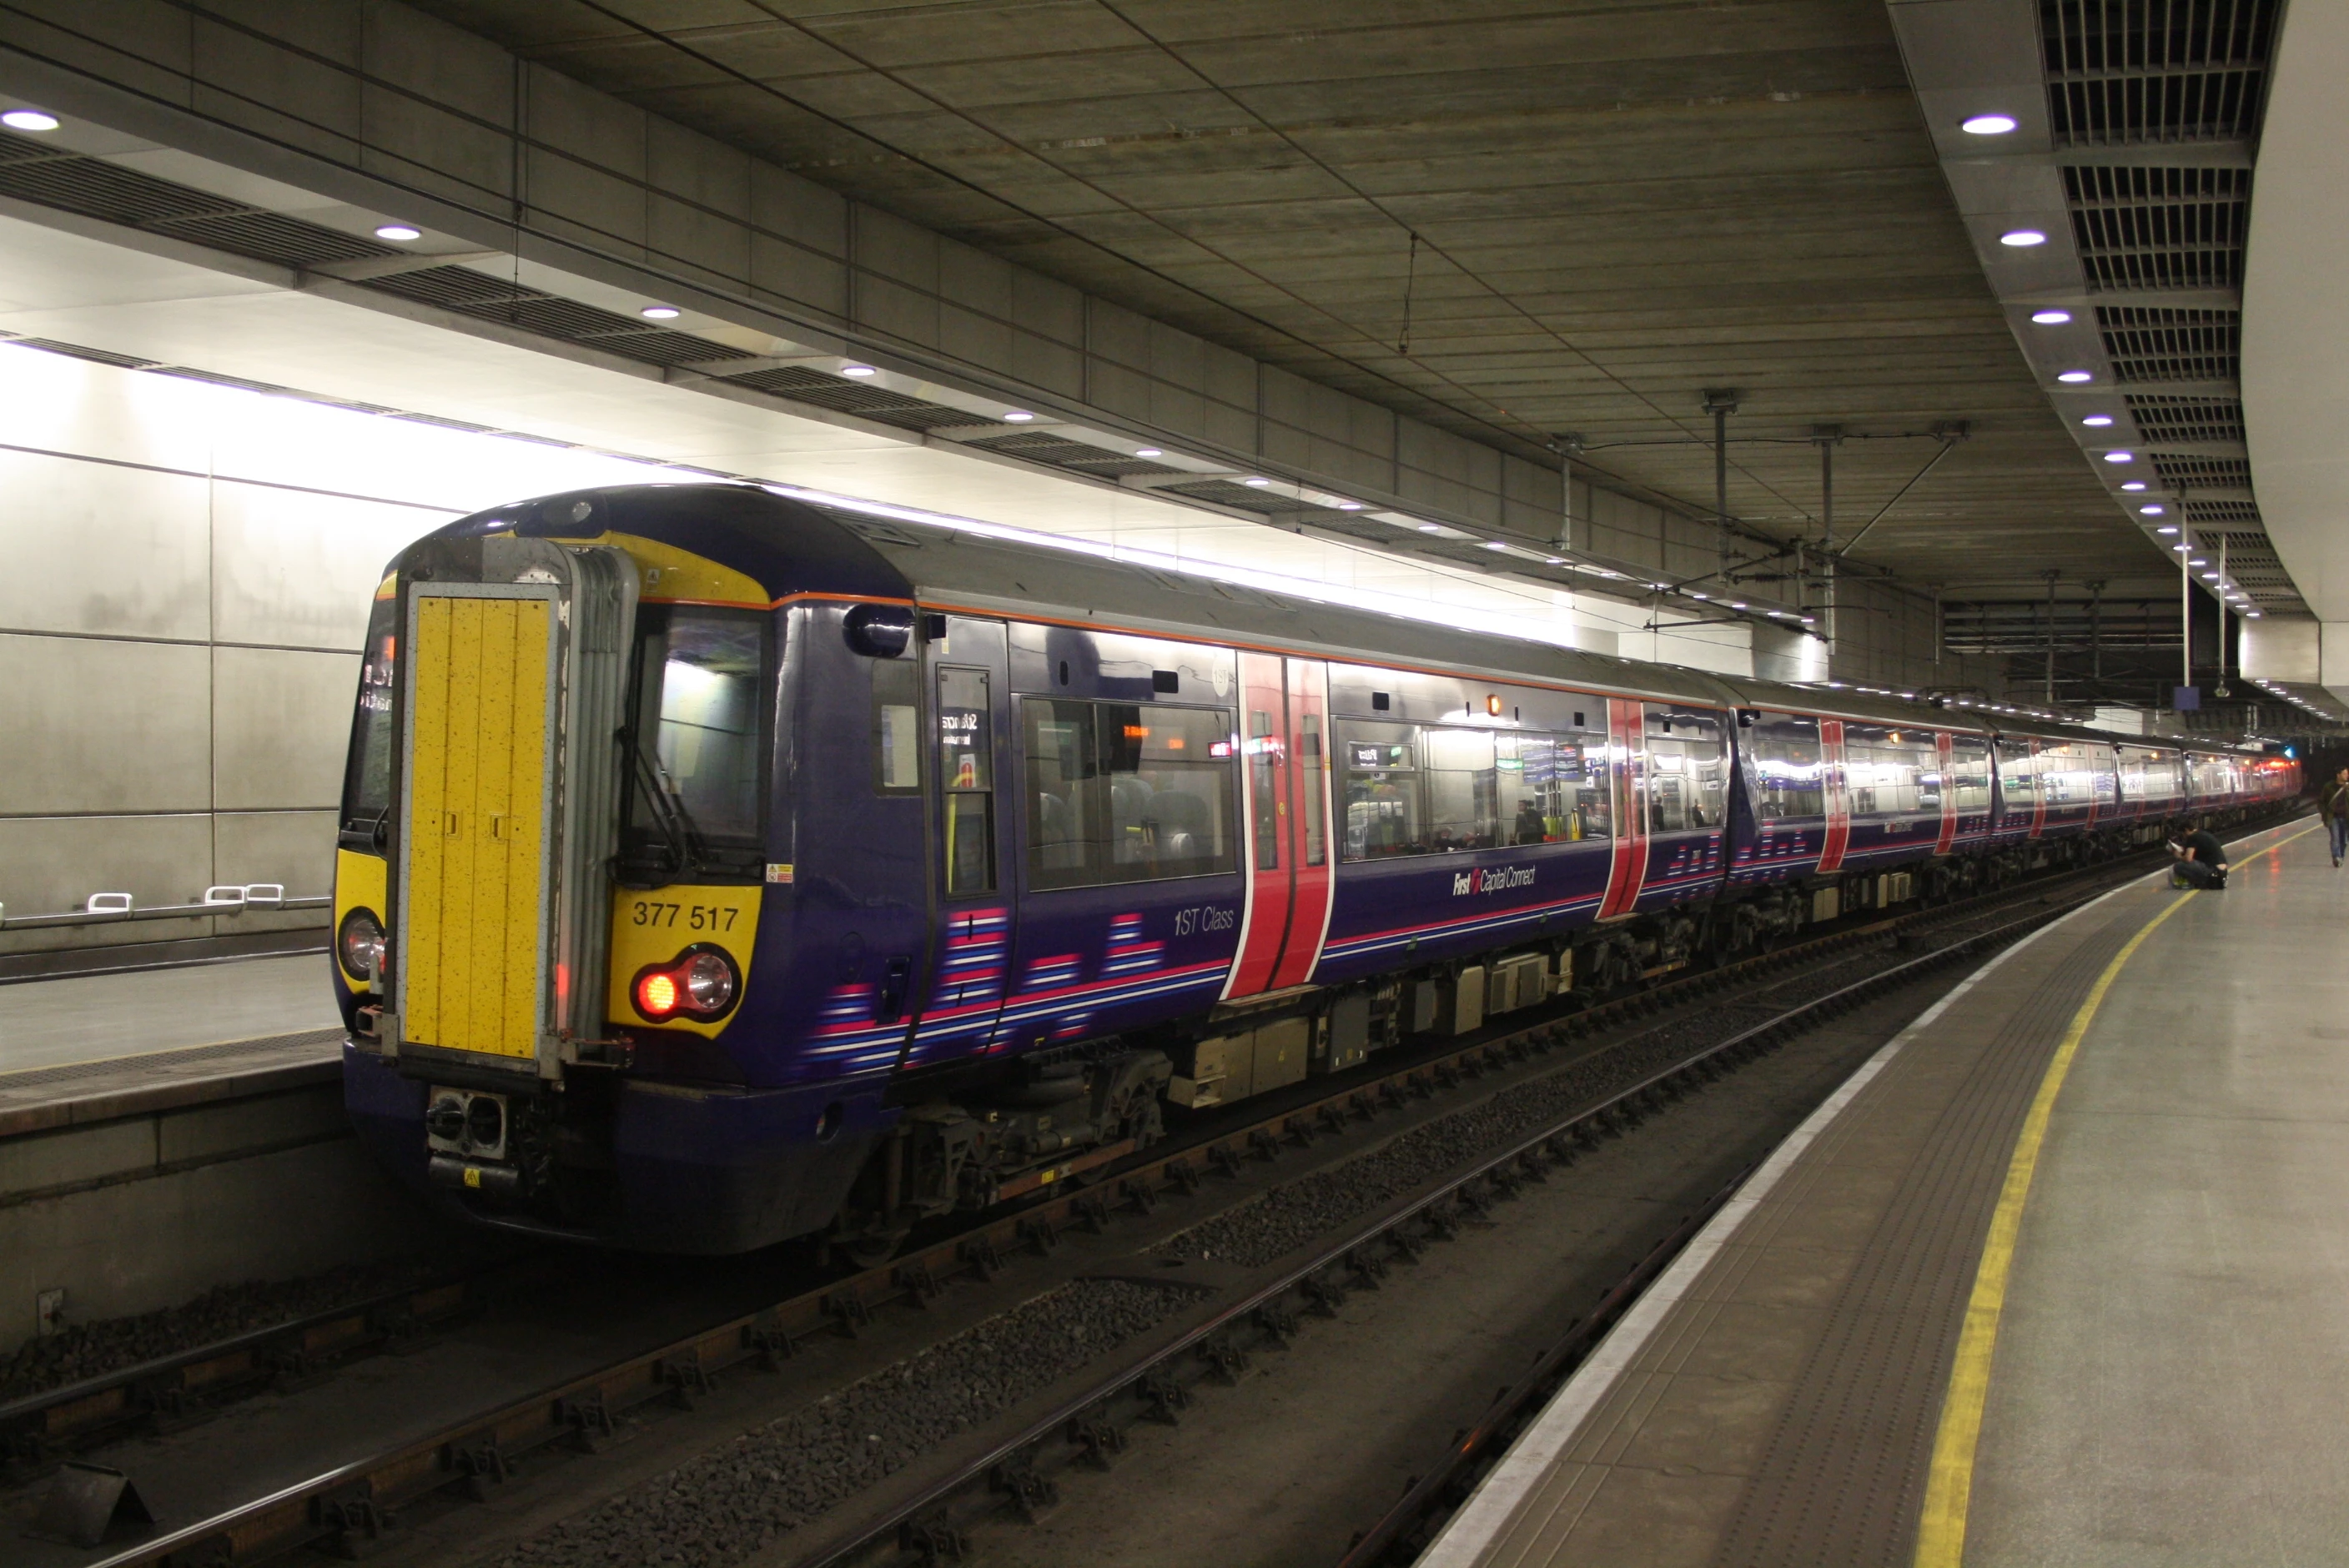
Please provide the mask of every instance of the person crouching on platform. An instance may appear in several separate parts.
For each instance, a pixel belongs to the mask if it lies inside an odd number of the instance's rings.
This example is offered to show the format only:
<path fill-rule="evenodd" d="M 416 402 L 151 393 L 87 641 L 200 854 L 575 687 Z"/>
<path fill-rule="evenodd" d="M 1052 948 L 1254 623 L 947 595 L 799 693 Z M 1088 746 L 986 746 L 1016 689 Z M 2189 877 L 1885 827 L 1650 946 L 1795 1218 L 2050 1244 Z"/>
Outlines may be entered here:
<path fill-rule="evenodd" d="M 2213 890 L 2225 888 L 2228 867 L 2222 844 L 2206 829 L 2198 829 L 2182 839 L 2170 841 L 2168 847 L 2174 857 L 2171 872 L 2171 887 Z"/>
<path fill-rule="evenodd" d="M 2328 828 L 2333 866 L 2337 870 L 2343 863 L 2345 852 L 2349 852 L 2349 767 L 2338 771 L 2334 780 L 2324 787 L 2319 800 L 2319 815 Z"/>

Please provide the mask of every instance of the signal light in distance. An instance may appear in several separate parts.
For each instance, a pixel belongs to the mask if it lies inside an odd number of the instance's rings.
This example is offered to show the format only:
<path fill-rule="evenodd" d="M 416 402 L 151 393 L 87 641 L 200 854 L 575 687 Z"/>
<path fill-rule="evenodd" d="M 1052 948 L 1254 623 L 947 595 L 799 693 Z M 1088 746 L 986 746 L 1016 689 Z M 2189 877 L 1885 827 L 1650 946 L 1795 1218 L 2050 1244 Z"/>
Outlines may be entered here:
<path fill-rule="evenodd" d="M 654 1023 L 678 1017 L 710 1023 L 728 1015 L 738 997 L 740 985 L 738 967 L 729 954 L 711 944 L 696 944 L 670 962 L 639 970 L 631 986 L 631 998 L 638 1015 Z"/>

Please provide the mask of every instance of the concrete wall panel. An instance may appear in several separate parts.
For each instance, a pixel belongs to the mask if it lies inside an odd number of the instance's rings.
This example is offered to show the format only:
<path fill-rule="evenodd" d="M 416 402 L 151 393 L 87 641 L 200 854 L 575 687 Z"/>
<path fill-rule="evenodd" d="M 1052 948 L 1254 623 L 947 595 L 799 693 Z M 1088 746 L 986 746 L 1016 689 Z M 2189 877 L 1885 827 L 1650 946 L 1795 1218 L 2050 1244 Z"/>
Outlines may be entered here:
<path fill-rule="evenodd" d="M 647 117 L 643 112 L 548 67 L 534 64 L 524 67 L 524 129 L 534 143 L 591 166 L 602 173 L 643 187 L 647 174 Z M 529 197 L 534 202 L 543 200 L 534 186 Z"/>
<path fill-rule="evenodd" d="M 214 880 L 243 885 L 274 882 L 284 886 L 289 898 L 312 896 L 331 892 L 338 813 L 330 810 L 252 812 L 220 810 L 212 816 Z M 269 912 L 257 908 L 217 922 L 221 932 L 305 928 L 331 923 L 331 910 L 311 909 Z"/>
<path fill-rule="evenodd" d="M 10 764 L 0 771 L 0 815 L 202 810 L 210 804 L 209 653 L 203 646 L 0 634 L 0 735 L 9 738 Z"/>
<path fill-rule="evenodd" d="M 214 634 L 221 642 L 357 650 L 383 567 L 398 550 L 445 521 L 443 514 L 406 506 L 223 481 L 215 487 L 212 589 Z"/>
<path fill-rule="evenodd" d="M 145 817 L 0 817 L 0 899 L 13 914 L 59 913 L 79 909 L 91 892 L 120 892 L 149 906 L 182 903 L 214 882 L 210 817 L 191 813 Z M 126 941 L 153 941 L 210 934 L 211 919 L 174 919 L 88 927 L 42 928 L 0 932 L 0 952 L 77 947 Z"/>
<path fill-rule="evenodd" d="M 751 220 L 758 228 L 827 256 L 844 259 L 848 251 L 848 202 L 836 193 L 804 178 L 761 161 L 755 161 L 751 170 Z"/>
<path fill-rule="evenodd" d="M 843 264 L 805 247 L 761 235 L 753 235 L 750 251 L 751 285 L 754 290 L 793 306 L 812 309 L 843 321 L 848 312 L 848 271 Z"/>
<path fill-rule="evenodd" d="M 860 268 L 934 297 L 939 293 L 939 255 L 941 242 L 936 234 L 877 209 L 858 205 L 854 211 L 855 263 Z"/>
<path fill-rule="evenodd" d="M 326 809 L 337 802 L 359 662 L 357 655 L 223 646 L 214 649 L 213 739 L 216 758 L 213 803 L 217 810 Z"/>
<path fill-rule="evenodd" d="M 207 483 L 203 479 L 42 455 L 0 451 L 0 552 L 7 564 L 0 573 L 0 628 L 200 640 L 208 634 Z"/>

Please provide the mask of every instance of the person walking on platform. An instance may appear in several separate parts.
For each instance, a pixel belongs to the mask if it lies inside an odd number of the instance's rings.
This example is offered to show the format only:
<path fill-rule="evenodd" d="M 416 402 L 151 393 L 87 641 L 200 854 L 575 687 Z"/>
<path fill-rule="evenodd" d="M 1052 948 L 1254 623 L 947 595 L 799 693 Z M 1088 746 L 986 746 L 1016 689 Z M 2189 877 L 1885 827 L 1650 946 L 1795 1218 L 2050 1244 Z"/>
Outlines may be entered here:
<path fill-rule="evenodd" d="M 2223 844 L 2205 828 L 2198 828 L 2181 839 L 2170 841 L 2168 847 L 2173 856 L 2171 884 L 2172 888 L 2224 889 L 2228 867 Z"/>
<path fill-rule="evenodd" d="M 2338 869 L 2343 863 L 2345 852 L 2349 852 L 2349 767 L 2338 770 L 2334 780 L 2324 786 L 2319 799 L 2319 817 L 2326 825 L 2329 834 L 2333 867 Z"/>

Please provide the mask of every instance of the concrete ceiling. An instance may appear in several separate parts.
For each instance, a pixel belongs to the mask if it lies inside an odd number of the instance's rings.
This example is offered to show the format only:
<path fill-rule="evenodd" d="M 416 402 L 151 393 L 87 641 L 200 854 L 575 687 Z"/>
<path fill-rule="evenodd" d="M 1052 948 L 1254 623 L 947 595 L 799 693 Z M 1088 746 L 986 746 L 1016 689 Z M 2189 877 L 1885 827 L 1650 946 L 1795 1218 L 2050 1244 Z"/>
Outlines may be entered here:
<path fill-rule="evenodd" d="M 2047 569 L 2126 594 L 2174 584 L 2164 560 L 2123 518 L 2018 349 L 1951 197 L 1879 0 L 1646 3 L 1043 0 L 747 5 L 740 0 L 423 0 L 423 8 L 572 76 L 919 222 L 1314 378 L 1520 451 L 1578 435 L 1587 465 L 1700 511 L 1713 500 L 1705 388 L 1732 389 L 1730 510 L 1780 536 L 1820 531 L 1819 424 L 1847 428 L 1835 462 L 1838 533 L 1847 538 L 1941 451 L 1933 429 L 1961 419 L 1971 430 L 1855 552 L 1911 581 L 1974 598 L 2040 592 Z"/>

